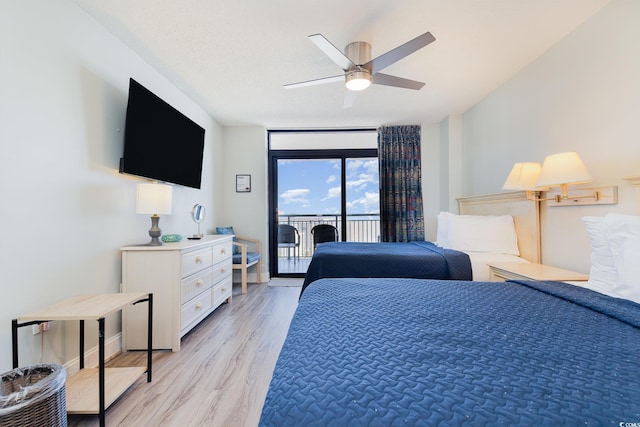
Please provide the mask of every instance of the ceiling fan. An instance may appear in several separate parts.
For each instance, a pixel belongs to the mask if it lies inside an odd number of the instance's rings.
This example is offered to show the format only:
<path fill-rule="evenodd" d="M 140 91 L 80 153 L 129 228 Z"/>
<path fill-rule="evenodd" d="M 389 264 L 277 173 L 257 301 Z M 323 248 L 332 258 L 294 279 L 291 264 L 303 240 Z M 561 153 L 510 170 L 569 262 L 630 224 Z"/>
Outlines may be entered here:
<path fill-rule="evenodd" d="M 426 83 L 381 73 L 380 71 L 433 42 L 435 38 L 429 31 L 371 60 L 371 45 L 363 41 L 352 42 L 346 46 L 344 53 L 337 48 L 321 34 L 310 35 L 309 39 L 343 70 L 344 74 L 285 85 L 283 86 L 288 89 L 335 82 L 344 81 L 347 89 L 351 91 L 359 91 L 368 88 L 372 83 L 376 84 L 416 90 L 420 90 Z"/>

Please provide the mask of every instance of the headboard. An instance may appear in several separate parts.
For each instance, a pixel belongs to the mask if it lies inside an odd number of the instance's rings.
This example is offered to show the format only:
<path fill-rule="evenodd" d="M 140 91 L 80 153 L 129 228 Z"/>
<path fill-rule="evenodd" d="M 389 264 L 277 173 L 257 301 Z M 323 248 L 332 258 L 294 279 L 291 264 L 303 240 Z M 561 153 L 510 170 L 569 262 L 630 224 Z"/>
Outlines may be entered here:
<path fill-rule="evenodd" d="M 527 199 L 526 191 L 514 191 L 494 194 L 457 198 L 460 215 L 513 215 L 518 242 L 518 246 L 521 257 L 535 263 L 541 263 L 540 241 L 539 202 L 531 201 Z"/>

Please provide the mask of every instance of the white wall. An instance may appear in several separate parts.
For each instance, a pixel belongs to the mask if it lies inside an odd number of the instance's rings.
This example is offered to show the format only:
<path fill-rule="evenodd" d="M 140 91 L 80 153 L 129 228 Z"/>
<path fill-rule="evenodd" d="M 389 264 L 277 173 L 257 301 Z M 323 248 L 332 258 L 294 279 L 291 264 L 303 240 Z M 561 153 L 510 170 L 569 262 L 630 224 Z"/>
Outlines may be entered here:
<path fill-rule="evenodd" d="M 255 126 L 245 127 L 227 127 L 223 128 L 224 152 L 224 197 L 222 221 L 218 226 L 234 225 L 234 231 L 239 235 L 261 240 L 263 282 L 268 280 L 268 232 L 267 143 L 267 133 L 265 127 Z M 251 175 L 251 192 L 236 192 L 235 181 L 237 174 L 246 175 Z M 248 280 L 253 283 L 256 279 L 254 269 L 251 268 Z"/>
<path fill-rule="evenodd" d="M 442 181 L 449 182 L 444 175 L 448 169 L 445 167 L 441 167 L 441 159 L 442 155 L 439 124 L 422 123 L 421 127 L 421 160 L 423 206 L 425 225 L 425 240 L 430 241 L 436 241 L 437 221 L 437 215 L 442 210 L 448 210 L 448 199 L 444 206 L 441 202 L 441 192 L 440 190 Z"/>
<path fill-rule="evenodd" d="M 0 152 L 0 224 L 2 228 L 0 282 L 0 372 L 11 369 L 11 343 L 10 320 L 19 315 L 57 301 L 83 293 L 118 292 L 121 272 L 119 247 L 148 241 L 149 217 L 135 214 L 135 186 L 141 179 L 118 174 L 118 163 L 123 147 L 123 134 L 129 77 L 135 78 L 206 129 L 205 159 L 202 191 L 176 186 L 174 190 L 173 215 L 161 218 L 160 225 L 165 233 L 194 234 L 197 228 L 189 216 L 193 203 L 202 203 L 208 209 L 207 230 L 220 221 L 223 207 L 213 201 L 222 199 L 221 145 L 222 129 L 213 119 L 175 87 L 69 0 L 0 0 Z M 44 361 L 63 363 L 77 356 L 77 323 L 70 324 L 65 332 L 63 325 L 54 325 L 46 335 Z M 20 365 L 36 363 L 40 352 L 39 339 L 24 329 L 20 335 Z M 107 339 L 120 331 L 119 320 L 108 318 Z M 86 346 L 97 345 L 91 339 Z M 87 333 L 94 328 L 88 323 Z"/>
<path fill-rule="evenodd" d="M 594 178 L 593 186 L 619 185 L 619 204 L 612 206 L 572 207 L 542 207 L 542 262 L 583 272 L 589 271 L 590 245 L 580 217 L 587 215 L 603 215 L 610 211 L 637 213 L 633 189 L 623 178 L 640 174 L 640 58 L 638 47 L 640 36 L 640 2 L 633 0 L 615 0 L 512 79 L 464 114 L 462 122 L 463 137 L 462 152 L 462 191 L 457 196 L 499 192 L 513 163 L 519 161 L 543 161 L 545 155 L 566 151 L 578 151 Z"/>

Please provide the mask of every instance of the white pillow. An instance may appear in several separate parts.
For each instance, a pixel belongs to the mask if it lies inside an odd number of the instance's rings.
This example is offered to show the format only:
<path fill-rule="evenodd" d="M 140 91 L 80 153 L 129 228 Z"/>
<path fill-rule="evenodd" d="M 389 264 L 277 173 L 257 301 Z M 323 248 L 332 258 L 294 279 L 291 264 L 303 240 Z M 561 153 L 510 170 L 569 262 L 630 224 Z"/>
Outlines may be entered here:
<path fill-rule="evenodd" d="M 448 238 L 449 230 L 449 218 L 455 214 L 447 212 L 440 212 L 437 218 L 437 228 L 436 245 L 443 247 L 447 247 L 449 242 Z"/>
<path fill-rule="evenodd" d="M 591 262 L 590 273 L 588 282 L 589 288 L 611 296 L 618 296 L 615 292 L 618 280 L 618 276 L 616 268 L 607 235 L 607 228 L 602 217 L 587 216 L 582 218 L 591 243 Z"/>
<path fill-rule="evenodd" d="M 640 216 L 623 215 L 610 213 L 605 216 L 604 221 L 607 231 L 607 235 L 618 277 L 617 285 L 615 289 L 616 293 L 627 299 L 640 303 Z"/>
<path fill-rule="evenodd" d="M 517 237 L 514 224 L 513 217 L 509 215 L 493 216 L 461 215 L 450 215 L 448 218 L 448 241 L 445 247 L 461 251 L 466 251 L 500 253 L 510 254 L 519 256 Z"/>

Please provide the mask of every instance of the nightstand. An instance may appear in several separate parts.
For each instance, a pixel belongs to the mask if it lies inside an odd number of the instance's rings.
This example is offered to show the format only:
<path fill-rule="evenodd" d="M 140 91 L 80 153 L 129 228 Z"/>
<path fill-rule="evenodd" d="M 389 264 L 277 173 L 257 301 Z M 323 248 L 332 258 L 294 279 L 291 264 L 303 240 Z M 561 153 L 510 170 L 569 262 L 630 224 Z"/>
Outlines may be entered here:
<path fill-rule="evenodd" d="M 588 275 L 542 264 L 530 263 L 504 262 L 506 263 L 489 263 L 490 271 L 490 281 L 520 280 L 555 281 L 586 281 L 590 278 Z"/>

